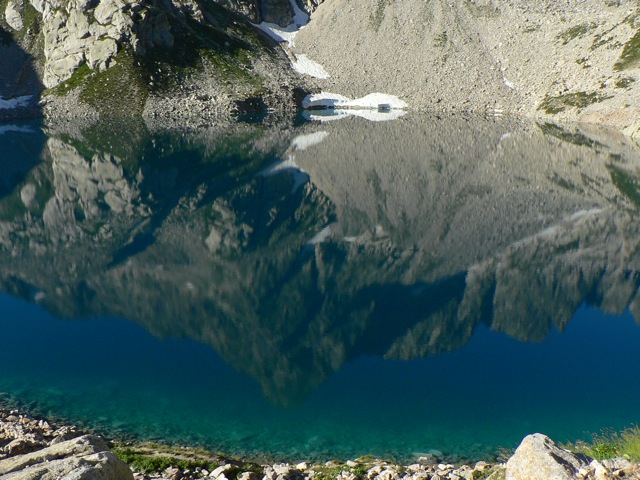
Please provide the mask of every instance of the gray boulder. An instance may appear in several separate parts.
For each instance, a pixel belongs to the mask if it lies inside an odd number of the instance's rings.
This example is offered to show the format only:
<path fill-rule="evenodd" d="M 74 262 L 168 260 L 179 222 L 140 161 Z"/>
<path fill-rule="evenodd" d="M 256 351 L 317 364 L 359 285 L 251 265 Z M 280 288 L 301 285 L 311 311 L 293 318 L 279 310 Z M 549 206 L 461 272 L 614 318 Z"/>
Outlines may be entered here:
<path fill-rule="evenodd" d="M 93 435 L 85 435 L 68 441 L 59 443 L 38 451 L 5 459 L 0 461 L 0 477 L 4 480 L 51 480 L 63 478 L 70 480 L 133 480 L 133 474 L 127 465 L 109 450 L 105 442 Z"/>
<path fill-rule="evenodd" d="M 572 480 L 590 470 L 590 465 L 593 459 L 581 454 L 575 454 L 560 448 L 548 437 L 542 434 L 537 433 L 525 437 L 513 455 L 508 461 L 506 467 L 506 480 Z"/>
<path fill-rule="evenodd" d="M 22 30 L 24 26 L 22 12 L 23 14 L 23 4 L 22 0 L 10 0 L 7 4 L 5 10 L 5 19 L 8 25 L 15 30 L 19 31 Z"/>

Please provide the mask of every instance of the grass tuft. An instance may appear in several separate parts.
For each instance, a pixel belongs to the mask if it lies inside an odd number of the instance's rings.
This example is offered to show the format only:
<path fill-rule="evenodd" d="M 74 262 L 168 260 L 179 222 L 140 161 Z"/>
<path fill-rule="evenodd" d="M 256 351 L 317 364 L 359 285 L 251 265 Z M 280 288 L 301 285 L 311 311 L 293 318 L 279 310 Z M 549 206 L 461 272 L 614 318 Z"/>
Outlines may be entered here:
<path fill-rule="evenodd" d="M 634 426 L 620 432 L 610 431 L 604 431 L 599 434 L 593 434 L 590 442 L 580 441 L 566 445 L 563 447 L 571 451 L 584 454 L 598 460 L 608 459 L 618 457 L 624 457 L 634 462 L 640 462 L 640 427 Z"/>
<path fill-rule="evenodd" d="M 140 450 L 130 447 L 121 447 L 113 450 L 116 455 L 136 471 L 140 472 L 149 473 L 162 472 L 170 467 L 175 467 L 183 470 L 188 469 L 192 470 L 199 467 L 211 471 L 220 466 L 218 462 L 208 460 L 191 458 L 183 458 L 167 455 L 158 455 L 148 451 Z"/>

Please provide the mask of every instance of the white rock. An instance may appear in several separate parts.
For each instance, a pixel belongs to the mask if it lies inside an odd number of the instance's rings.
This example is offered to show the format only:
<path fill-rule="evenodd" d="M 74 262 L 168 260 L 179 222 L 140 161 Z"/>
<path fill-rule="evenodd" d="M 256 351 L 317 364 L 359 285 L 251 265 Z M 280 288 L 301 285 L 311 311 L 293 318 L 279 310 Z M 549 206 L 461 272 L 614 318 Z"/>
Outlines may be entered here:
<path fill-rule="evenodd" d="M 272 467 L 274 471 L 277 475 L 281 475 L 285 476 L 289 474 L 290 470 L 290 468 L 288 464 L 277 464 Z"/>
<path fill-rule="evenodd" d="M 224 473 L 228 471 L 233 468 L 232 465 L 226 464 L 227 465 L 222 465 L 213 470 L 209 475 L 210 478 L 212 478 L 216 479 L 224 477 L 225 479 Z"/>
<path fill-rule="evenodd" d="M 24 25 L 22 13 L 23 11 L 23 4 L 21 0 L 10 0 L 7 4 L 5 10 L 5 19 L 8 25 L 15 30 L 19 31 L 23 29 Z"/>
<path fill-rule="evenodd" d="M 589 465 L 592 459 L 583 455 L 574 454 L 560 448 L 548 437 L 542 434 L 537 433 L 525 437 L 513 455 L 508 461 L 506 467 L 506 480 L 573 480 L 578 474 L 580 469 Z"/>
<path fill-rule="evenodd" d="M 99 40 L 90 45 L 87 57 L 87 60 L 91 68 L 98 71 L 104 71 L 108 67 L 110 62 L 117 52 L 117 44 L 113 39 L 107 38 L 108 39 Z"/>

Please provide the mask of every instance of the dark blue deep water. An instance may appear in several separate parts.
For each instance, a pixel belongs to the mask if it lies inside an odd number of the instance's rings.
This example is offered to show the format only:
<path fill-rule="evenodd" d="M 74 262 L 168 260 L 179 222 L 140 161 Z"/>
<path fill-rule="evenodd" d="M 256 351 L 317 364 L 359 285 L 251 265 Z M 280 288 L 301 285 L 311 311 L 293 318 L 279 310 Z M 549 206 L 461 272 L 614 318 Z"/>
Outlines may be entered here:
<path fill-rule="evenodd" d="M 359 118 L 296 125 L 266 124 L 179 130 L 132 121 L 70 127 L 15 125 L 0 131 L 0 398 L 36 413 L 70 421 L 109 435 L 201 445 L 231 454 L 288 459 L 350 458 L 370 454 L 408 460 L 434 448 L 456 459 L 492 458 L 501 447 L 514 448 L 527 433 L 542 432 L 559 441 L 577 440 L 607 428 L 622 429 L 638 422 L 640 413 L 640 288 L 639 157 L 634 145 L 600 132 L 504 119 L 408 117 L 378 123 Z"/>

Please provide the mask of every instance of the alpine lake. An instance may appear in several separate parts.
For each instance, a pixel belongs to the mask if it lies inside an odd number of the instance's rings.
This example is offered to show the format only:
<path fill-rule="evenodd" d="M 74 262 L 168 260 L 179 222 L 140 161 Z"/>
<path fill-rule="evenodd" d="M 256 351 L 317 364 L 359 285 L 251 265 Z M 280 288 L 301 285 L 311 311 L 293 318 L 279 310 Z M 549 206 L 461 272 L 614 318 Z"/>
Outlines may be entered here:
<path fill-rule="evenodd" d="M 208 125 L 182 130 L 139 120 L 106 119 L 91 125 L 0 124 L 0 398 L 6 403 L 116 437 L 196 445 L 242 457 L 299 460 L 349 459 L 368 454 L 406 462 L 434 449 L 458 461 L 495 458 L 501 448 L 512 449 L 529 433 L 542 432 L 561 442 L 586 438 L 605 429 L 623 429 L 640 421 L 640 147 L 631 140 L 598 127 L 566 126 L 508 118 L 409 114 L 387 120 L 385 111 L 352 116 L 355 112 L 317 112 L 284 125 L 274 122 Z"/>

